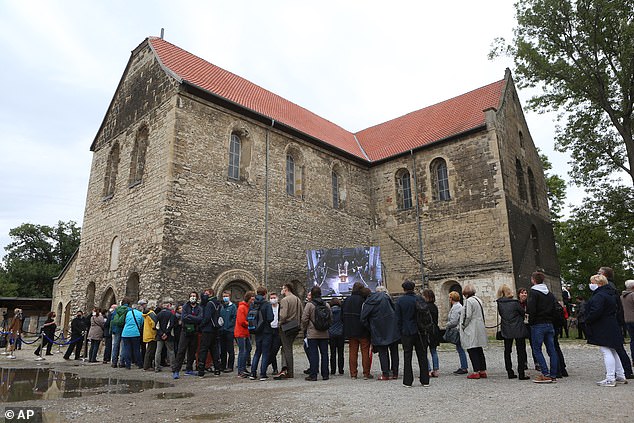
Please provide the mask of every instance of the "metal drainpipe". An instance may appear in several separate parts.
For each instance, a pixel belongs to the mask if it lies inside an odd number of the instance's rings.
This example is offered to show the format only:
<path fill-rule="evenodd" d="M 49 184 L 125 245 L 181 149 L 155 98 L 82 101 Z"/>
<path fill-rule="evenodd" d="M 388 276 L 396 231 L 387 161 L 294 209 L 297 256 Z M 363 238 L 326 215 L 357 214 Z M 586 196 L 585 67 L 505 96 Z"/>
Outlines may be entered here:
<path fill-rule="evenodd" d="M 423 257 L 423 244 L 421 222 L 419 202 L 417 177 L 416 164 L 415 156 L 413 154 L 413 150 L 410 150 L 410 154 L 412 158 L 413 174 L 414 184 L 415 190 L 416 212 L 417 222 L 418 236 L 419 252 L 420 264 L 421 278 L 423 286 L 426 290 L 428 287 L 428 282 L 425 277 Z"/>
<path fill-rule="evenodd" d="M 268 127 L 266 130 L 266 142 L 265 169 L 265 241 L 264 262 L 264 286 L 269 290 L 268 281 L 268 228 L 269 224 L 268 220 L 269 210 L 269 151 L 270 153 L 269 144 L 269 134 L 270 130 Z M 271 118 L 271 128 L 275 127 L 274 126 L 275 120 Z"/>

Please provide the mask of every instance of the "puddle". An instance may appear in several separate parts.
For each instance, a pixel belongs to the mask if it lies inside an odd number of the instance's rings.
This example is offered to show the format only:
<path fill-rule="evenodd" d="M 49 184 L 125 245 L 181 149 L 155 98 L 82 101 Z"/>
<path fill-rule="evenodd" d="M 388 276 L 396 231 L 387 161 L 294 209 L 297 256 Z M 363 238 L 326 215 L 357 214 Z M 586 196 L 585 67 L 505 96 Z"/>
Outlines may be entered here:
<path fill-rule="evenodd" d="M 190 416 L 189 415 L 188 419 L 196 421 L 210 421 L 233 417 L 231 413 L 207 413 L 205 414 L 201 414 Z"/>
<path fill-rule="evenodd" d="M 148 380 L 133 380 L 114 378 L 94 378 L 90 377 L 80 378 L 77 374 L 62 372 L 44 368 L 28 369 L 11 369 L 1 368 L 0 373 L 0 402 L 16 402 L 30 400 L 47 400 L 88 396 L 99 394 L 121 394 L 142 392 L 149 389 L 169 387 L 173 385 L 167 383 Z"/>
<path fill-rule="evenodd" d="M 177 392 L 171 393 L 172 392 L 165 393 L 167 392 L 163 392 L 158 394 L 155 396 L 157 399 L 180 399 L 193 397 L 195 395 L 192 393 Z"/>

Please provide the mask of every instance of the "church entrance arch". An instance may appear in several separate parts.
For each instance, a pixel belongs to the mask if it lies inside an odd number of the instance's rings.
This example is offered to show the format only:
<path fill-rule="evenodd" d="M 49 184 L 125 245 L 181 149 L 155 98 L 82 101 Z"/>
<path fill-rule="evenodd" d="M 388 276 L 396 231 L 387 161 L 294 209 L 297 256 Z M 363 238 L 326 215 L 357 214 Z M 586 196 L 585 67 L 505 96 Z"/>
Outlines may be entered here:
<path fill-rule="evenodd" d="M 102 301 L 101 299 L 100 307 L 105 310 L 109 309 L 111 305 L 116 303 L 116 297 L 112 287 L 109 287 L 104 293 L 102 296 Z"/>
<path fill-rule="evenodd" d="M 126 284 L 125 296 L 129 298 L 132 303 L 136 304 L 139 299 L 139 282 L 140 280 L 139 275 L 136 271 L 130 274 L 130 275 Z"/>
<path fill-rule="evenodd" d="M 242 301 L 246 292 L 250 290 L 254 291 L 258 285 L 257 279 L 249 272 L 241 269 L 235 269 L 224 272 L 217 278 L 212 287 L 219 298 L 224 290 L 231 292 L 231 301 L 235 303 Z"/>

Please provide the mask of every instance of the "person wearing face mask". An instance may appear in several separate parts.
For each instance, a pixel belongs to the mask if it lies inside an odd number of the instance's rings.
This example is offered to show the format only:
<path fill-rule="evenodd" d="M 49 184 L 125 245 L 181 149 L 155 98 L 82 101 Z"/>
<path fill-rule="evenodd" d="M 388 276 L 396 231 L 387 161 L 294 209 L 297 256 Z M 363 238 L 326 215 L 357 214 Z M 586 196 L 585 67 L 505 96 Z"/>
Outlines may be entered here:
<path fill-rule="evenodd" d="M 234 332 L 236 321 L 237 311 L 237 307 L 231 300 L 231 293 L 225 290 L 222 294 L 222 306 L 220 310 L 220 316 L 222 319 L 222 325 L 220 331 L 220 368 L 223 373 L 232 373 L 234 368 L 235 359 L 234 342 Z"/>
<path fill-rule="evenodd" d="M 207 364 L 207 358 L 208 352 L 211 356 L 211 362 L 213 363 L 214 375 L 218 376 L 221 372 L 220 367 L 219 333 L 220 323 L 219 317 L 220 305 L 215 295 L 215 291 L 211 288 L 205 290 L 201 296 L 201 307 L 203 311 L 203 317 L 199 326 L 199 330 L 201 334 L 200 343 L 198 351 L 198 376 L 203 378 Z"/>
<path fill-rule="evenodd" d="M 617 300 L 613 295 L 607 279 L 604 275 L 592 275 L 589 287 L 593 292 L 591 297 L 586 304 L 586 335 L 588 344 L 599 346 L 603 355 L 606 372 L 606 378 L 596 384 L 603 387 L 614 387 L 618 383 L 627 383 L 624 368 L 616 350 L 618 346 L 623 346 L 623 337 L 617 319 Z"/>
<path fill-rule="evenodd" d="M 277 294 L 273 292 L 269 294 L 269 301 L 271 305 L 273 312 L 274 318 L 270 325 L 273 330 L 271 344 L 269 352 L 269 360 L 268 364 L 272 366 L 272 371 L 274 375 L 278 375 L 278 370 L 277 355 L 280 350 L 281 346 L 281 340 L 279 332 L 279 307 Z"/>
<path fill-rule="evenodd" d="M 529 324 L 531 328 L 531 336 L 532 340 L 531 344 L 534 356 L 536 357 L 540 366 L 541 374 L 534 378 L 532 382 L 539 383 L 551 383 L 556 382 L 559 362 L 554 343 L 555 333 L 553 323 L 556 299 L 545 284 L 545 275 L 541 272 L 534 272 L 531 276 L 532 287 L 527 302 L 527 312 L 529 316 Z M 545 359 L 542 350 L 542 345 L 545 345 L 550 359 L 550 371 Z"/>
<path fill-rule="evenodd" d="M 185 354 L 187 354 L 186 367 L 186 375 L 196 375 L 193 369 L 198 337 L 198 325 L 202 322 L 203 314 L 202 308 L 198 303 L 198 292 L 192 291 L 189 296 L 189 301 L 183 305 L 181 314 L 182 328 L 176 357 L 172 365 L 173 378 L 177 380 L 180 376 L 180 370 L 185 359 Z"/>

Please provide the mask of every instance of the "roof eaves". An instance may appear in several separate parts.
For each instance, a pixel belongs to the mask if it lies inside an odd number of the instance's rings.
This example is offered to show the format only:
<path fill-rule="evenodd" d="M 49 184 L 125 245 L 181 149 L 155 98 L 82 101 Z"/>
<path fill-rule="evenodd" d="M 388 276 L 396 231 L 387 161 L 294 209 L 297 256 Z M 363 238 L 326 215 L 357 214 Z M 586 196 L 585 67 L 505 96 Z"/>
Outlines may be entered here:
<path fill-rule="evenodd" d="M 476 133 L 486 129 L 486 122 L 470 129 L 451 135 L 447 137 L 430 142 L 413 148 L 407 149 L 373 161 L 371 163 L 372 166 L 378 165 L 386 162 L 395 158 L 410 154 L 412 152 L 417 152 L 425 149 L 431 146 L 446 142 L 449 142 L 458 138 Z"/>
<path fill-rule="evenodd" d="M 363 149 L 361 149 L 366 159 L 347 151 L 306 133 L 271 117 L 263 114 L 227 98 L 219 95 L 187 80 L 182 80 L 181 84 L 185 89 L 185 91 L 219 105 L 228 109 L 242 114 L 262 123 L 281 130 L 285 132 L 326 148 L 326 149 L 335 151 L 339 154 L 353 160 L 354 161 L 368 166 L 370 161 Z"/>

